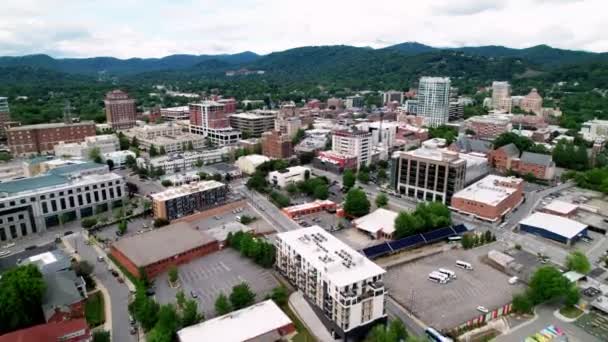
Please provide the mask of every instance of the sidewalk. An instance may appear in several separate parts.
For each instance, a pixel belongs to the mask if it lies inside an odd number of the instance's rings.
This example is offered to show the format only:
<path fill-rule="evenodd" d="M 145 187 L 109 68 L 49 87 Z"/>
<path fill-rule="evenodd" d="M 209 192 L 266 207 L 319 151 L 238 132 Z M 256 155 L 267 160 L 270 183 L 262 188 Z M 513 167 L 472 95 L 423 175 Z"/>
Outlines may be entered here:
<path fill-rule="evenodd" d="M 317 316 L 312 309 L 309 304 L 304 298 L 302 293 L 299 291 L 295 291 L 289 298 L 289 305 L 292 310 L 313 335 L 320 341 L 326 342 L 335 340 L 330 333 Z"/>

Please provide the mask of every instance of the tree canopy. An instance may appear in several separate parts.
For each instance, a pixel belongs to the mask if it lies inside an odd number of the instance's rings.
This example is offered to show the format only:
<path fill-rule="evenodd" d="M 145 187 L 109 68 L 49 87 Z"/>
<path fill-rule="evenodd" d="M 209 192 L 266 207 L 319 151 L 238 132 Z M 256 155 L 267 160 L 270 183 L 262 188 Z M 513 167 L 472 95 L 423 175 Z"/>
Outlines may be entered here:
<path fill-rule="evenodd" d="M 445 227 L 451 225 L 451 214 L 449 208 L 441 202 L 424 202 L 418 204 L 415 211 L 411 213 L 401 211 L 395 220 L 395 238 L 401 238 L 420 233 L 423 233 L 431 230 Z"/>
<path fill-rule="evenodd" d="M 44 317 L 42 316 L 41 305 L 46 286 L 41 273 L 35 265 L 31 264 L 11 269 L 3 273 L 0 279 L 0 333 L 5 333 L 33 325 L 39 323 L 44 323 Z"/>
<path fill-rule="evenodd" d="M 588 274 L 591 270 L 591 265 L 587 257 L 583 252 L 579 251 L 572 251 L 568 256 L 566 262 L 566 267 L 570 270 L 575 271 L 582 274 Z"/>
<path fill-rule="evenodd" d="M 229 297 L 230 302 L 234 310 L 238 310 L 243 308 L 249 306 L 254 303 L 255 297 L 255 293 L 253 293 L 247 283 L 244 282 L 234 286 L 231 293 Z"/>
<path fill-rule="evenodd" d="M 370 209 L 370 203 L 364 191 L 358 188 L 353 188 L 348 191 L 344 205 L 344 210 L 347 214 L 352 216 L 357 217 L 363 216 L 369 213 Z"/>

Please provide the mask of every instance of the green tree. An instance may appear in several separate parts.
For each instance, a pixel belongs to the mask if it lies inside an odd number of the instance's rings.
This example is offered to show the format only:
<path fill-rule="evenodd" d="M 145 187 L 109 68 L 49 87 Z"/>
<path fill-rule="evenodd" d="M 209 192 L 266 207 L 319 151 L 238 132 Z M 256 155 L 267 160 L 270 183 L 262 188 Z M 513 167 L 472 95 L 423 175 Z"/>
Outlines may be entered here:
<path fill-rule="evenodd" d="M 327 199 L 329 196 L 329 190 L 327 184 L 318 184 L 314 189 L 314 198 L 318 199 L 323 200 Z"/>
<path fill-rule="evenodd" d="M 449 126 L 443 125 L 436 127 L 430 127 L 429 130 L 429 136 L 432 138 L 442 138 L 446 140 L 446 144 L 449 145 L 454 141 L 458 134 L 457 130 L 454 128 Z"/>
<path fill-rule="evenodd" d="M 232 307 L 230 302 L 227 297 L 224 293 L 220 293 L 215 302 L 215 310 L 217 315 L 224 315 L 232 311 Z"/>
<path fill-rule="evenodd" d="M 344 205 L 344 210 L 348 215 L 356 217 L 360 217 L 368 214 L 370 210 L 370 203 L 367 196 L 363 190 L 357 188 L 353 188 L 347 193 L 346 198 Z"/>
<path fill-rule="evenodd" d="M 168 272 L 168 276 L 169 280 L 171 283 L 175 283 L 178 279 L 178 270 L 176 266 L 172 265 L 169 269 Z"/>
<path fill-rule="evenodd" d="M 44 323 L 44 318 L 41 311 L 42 300 L 46 287 L 45 282 L 38 268 L 32 264 L 17 267 L 5 271 L 0 279 L 0 333 L 4 333 L 32 325 L 38 323 Z"/>
<path fill-rule="evenodd" d="M 123 235 L 126 233 L 128 227 L 127 222 L 127 221 L 123 219 L 118 225 L 118 230 L 122 236 Z"/>
<path fill-rule="evenodd" d="M 272 191 L 270 195 L 271 200 L 280 208 L 286 207 L 290 205 L 290 198 L 277 191 Z"/>
<path fill-rule="evenodd" d="M 529 296 L 533 303 L 537 304 L 553 300 L 564 297 L 572 285 L 566 277 L 557 269 L 551 266 L 545 266 L 536 270 L 529 283 Z"/>
<path fill-rule="evenodd" d="M 270 298 L 279 306 L 283 306 L 287 304 L 289 295 L 288 290 L 285 286 L 281 285 L 274 288 L 271 293 Z"/>
<path fill-rule="evenodd" d="M 187 146 L 187 150 L 189 151 L 193 151 L 194 149 L 192 141 L 188 141 Z"/>
<path fill-rule="evenodd" d="M 86 229 L 90 228 L 96 225 L 98 221 L 97 218 L 93 217 L 86 217 L 88 218 L 83 218 L 81 221 L 81 226 Z"/>
<path fill-rule="evenodd" d="M 103 330 L 96 330 L 98 331 L 94 331 L 92 335 L 92 342 L 111 342 L 110 333 L 110 332 Z"/>
<path fill-rule="evenodd" d="M 125 166 L 126 166 L 130 168 L 136 167 L 136 160 L 133 156 L 129 155 L 127 155 L 125 159 Z"/>
<path fill-rule="evenodd" d="M 170 304 L 159 307 L 158 313 L 158 318 L 154 326 L 147 336 L 146 340 L 149 342 L 172 342 L 179 327 L 180 318 L 176 311 L 174 306 Z"/>
<path fill-rule="evenodd" d="M 368 184 L 370 179 L 369 172 L 365 170 L 360 170 L 357 176 L 358 181 L 364 184 Z"/>
<path fill-rule="evenodd" d="M 381 183 L 385 181 L 388 177 L 387 176 L 386 170 L 384 168 L 380 168 L 377 173 L 378 182 Z"/>
<path fill-rule="evenodd" d="M 493 145 L 495 149 L 512 143 L 521 151 L 528 151 L 535 143 L 531 139 L 524 137 L 512 132 L 507 132 L 500 135 L 493 141 Z"/>
<path fill-rule="evenodd" d="M 162 181 L 161 180 L 161 185 L 165 187 L 171 187 L 173 185 L 172 181 L 171 181 L 167 179 L 166 179 Z"/>
<path fill-rule="evenodd" d="M 231 293 L 229 297 L 231 305 L 234 309 L 234 310 L 238 310 L 245 307 L 249 306 L 254 303 L 255 298 L 255 294 L 251 290 L 247 283 L 244 282 L 234 286 Z"/>
<path fill-rule="evenodd" d="M 198 308 L 197 302 L 194 300 L 187 300 L 184 305 L 182 309 L 181 320 L 181 327 L 187 327 L 199 323 L 203 319 L 203 315 L 199 313 Z"/>
<path fill-rule="evenodd" d="M 128 150 L 130 147 L 130 142 L 128 138 L 121 132 L 119 132 L 118 135 L 119 140 L 120 150 Z"/>
<path fill-rule="evenodd" d="M 382 208 L 387 206 L 389 201 L 387 196 L 383 193 L 379 193 L 376 197 L 375 203 L 378 208 Z"/>
<path fill-rule="evenodd" d="M 586 274 L 591 271 L 591 265 L 588 259 L 585 254 L 578 250 L 576 251 L 572 251 L 568 256 L 566 262 L 566 266 L 569 270 L 579 272 L 577 273 Z"/>
<path fill-rule="evenodd" d="M 154 144 L 151 144 L 149 150 L 149 156 L 151 157 L 155 157 L 159 154 Z"/>
<path fill-rule="evenodd" d="M 297 185 L 293 183 L 290 183 L 286 185 L 285 190 L 291 195 L 293 195 L 297 193 L 298 191 L 298 187 Z"/>
<path fill-rule="evenodd" d="M 520 313 L 531 313 L 534 306 L 532 302 L 526 294 L 516 294 L 518 295 L 514 295 L 512 302 L 513 308 L 514 311 Z"/>
<path fill-rule="evenodd" d="M 416 234 L 421 232 L 424 226 L 424 222 L 417 216 L 411 214 L 407 212 L 400 212 L 395 220 L 395 237 L 398 238 L 406 237 L 411 235 Z"/>
<path fill-rule="evenodd" d="M 353 187 L 354 186 L 356 181 L 356 177 L 353 171 L 349 169 L 348 169 L 344 171 L 342 180 L 343 182 L 343 186 L 345 189 L 349 189 Z"/>
<path fill-rule="evenodd" d="M 297 145 L 300 141 L 304 139 L 305 135 L 305 131 L 304 130 L 300 128 L 296 133 L 292 139 L 292 143 L 293 145 Z"/>
<path fill-rule="evenodd" d="M 159 155 L 165 155 L 166 153 L 164 146 L 161 145 L 159 149 Z"/>
<path fill-rule="evenodd" d="M 93 147 L 89 152 L 89 159 L 97 163 L 103 163 L 103 160 L 100 151 L 101 150 L 97 147 Z"/>
<path fill-rule="evenodd" d="M 577 305 L 580 299 L 580 293 L 577 287 L 575 286 L 571 286 L 567 291 L 565 294 L 564 299 L 564 303 L 568 306 L 572 306 Z"/>
<path fill-rule="evenodd" d="M 137 138 L 138 137 L 133 136 L 133 137 L 130 143 L 130 146 L 136 148 L 136 149 L 139 148 L 139 142 Z"/>
<path fill-rule="evenodd" d="M 366 337 L 365 342 L 397 342 L 404 341 L 408 340 L 408 333 L 403 323 L 399 320 L 392 320 L 387 325 L 379 324 L 373 327 L 370 331 Z"/>

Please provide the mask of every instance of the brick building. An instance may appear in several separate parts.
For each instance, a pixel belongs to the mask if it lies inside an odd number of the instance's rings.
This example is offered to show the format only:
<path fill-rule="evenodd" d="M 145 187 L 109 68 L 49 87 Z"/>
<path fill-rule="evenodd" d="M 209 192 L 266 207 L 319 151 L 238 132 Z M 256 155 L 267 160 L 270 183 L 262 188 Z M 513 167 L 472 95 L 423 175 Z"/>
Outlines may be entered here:
<path fill-rule="evenodd" d="M 531 174 L 538 179 L 549 180 L 553 179 L 555 174 L 555 164 L 552 159 L 551 155 L 527 152 L 520 153 L 519 149 L 513 144 L 508 144 L 497 149 L 491 152 L 489 157 L 490 165 L 500 172 L 506 172 L 510 170 L 521 175 Z"/>
<path fill-rule="evenodd" d="M 8 333 L 0 336 L 0 342 L 28 342 L 32 341 L 39 342 L 55 342 L 59 341 L 66 342 L 86 342 L 91 341 L 91 333 L 85 318 L 80 319 L 63 321 L 38 325 Z"/>
<path fill-rule="evenodd" d="M 113 129 L 128 129 L 135 126 L 136 112 L 135 99 L 130 98 L 128 94 L 120 90 L 114 90 L 107 93 L 104 101 L 106 114 L 107 123 L 110 124 Z"/>
<path fill-rule="evenodd" d="M 511 131 L 512 127 L 509 117 L 502 115 L 486 115 L 482 116 L 475 116 L 470 118 L 465 121 L 465 129 L 475 132 L 475 139 L 492 140 L 504 133 Z"/>
<path fill-rule="evenodd" d="M 217 102 L 224 105 L 224 112 L 225 114 L 229 114 L 236 113 L 237 106 L 237 102 L 234 98 L 231 98 L 227 99 L 223 99 L 217 100 Z"/>
<path fill-rule="evenodd" d="M 70 143 L 82 142 L 87 137 L 96 135 L 95 122 L 86 122 L 76 123 L 51 123 L 11 127 L 7 131 L 8 146 L 14 156 L 24 156 L 49 152 L 53 151 L 55 145 L 61 142 Z"/>
<path fill-rule="evenodd" d="M 233 129 L 230 125 L 229 119 L 225 111 L 224 104 L 214 101 L 204 101 L 200 103 L 191 103 L 189 106 L 190 122 L 189 131 L 193 133 L 202 135 L 214 144 L 221 146 L 236 144 L 241 138 L 241 133 L 237 130 Z"/>
<path fill-rule="evenodd" d="M 287 135 L 275 130 L 271 130 L 262 134 L 261 142 L 262 148 L 262 154 L 270 158 L 285 159 L 291 157 L 293 154 L 293 147 L 292 143 L 291 138 Z"/>
<path fill-rule="evenodd" d="M 121 239 L 113 244 L 110 251 L 111 255 L 128 271 L 135 276 L 140 277 L 139 271 L 143 270 L 150 279 L 174 266 L 178 266 L 219 250 L 219 242 L 206 233 L 191 227 L 189 223 L 179 222 L 174 224 L 139 235 Z"/>
<path fill-rule="evenodd" d="M 523 98 L 520 105 L 521 109 L 527 112 L 531 112 L 541 116 L 542 105 L 543 99 L 538 93 L 537 89 L 533 88 L 530 93 Z"/>
<path fill-rule="evenodd" d="M 156 218 L 166 219 L 171 221 L 194 213 L 198 211 L 202 211 L 224 203 L 226 201 L 229 190 L 227 185 L 217 181 L 211 180 L 187 184 L 150 195 L 153 201 L 152 206 L 155 219 Z"/>
<path fill-rule="evenodd" d="M 523 188 L 524 184 L 523 179 L 512 177 L 505 177 L 490 175 L 481 180 L 454 194 L 451 200 L 451 206 L 453 210 L 474 216 L 479 219 L 494 222 L 500 220 L 507 214 L 523 202 L 524 198 Z"/>
<path fill-rule="evenodd" d="M 0 97 L 0 136 L 4 136 L 5 130 L 4 132 L 4 127 L 5 123 L 10 122 L 10 111 L 8 101 L 9 100 L 5 97 Z"/>

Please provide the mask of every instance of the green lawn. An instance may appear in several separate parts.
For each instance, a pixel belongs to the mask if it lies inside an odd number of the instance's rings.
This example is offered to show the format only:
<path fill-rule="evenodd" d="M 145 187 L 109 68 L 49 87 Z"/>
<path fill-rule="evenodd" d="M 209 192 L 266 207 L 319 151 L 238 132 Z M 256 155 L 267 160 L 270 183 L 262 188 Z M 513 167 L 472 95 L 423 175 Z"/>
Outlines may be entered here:
<path fill-rule="evenodd" d="M 298 333 L 294 337 L 292 341 L 295 342 L 315 342 L 317 341 L 310 333 L 304 325 L 292 311 L 288 305 L 282 307 L 284 312 L 288 315 L 294 324 Z"/>
<path fill-rule="evenodd" d="M 566 317 L 571 319 L 579 317 L 583 312 L 583 311 L 573 306 L 565 306 L 560 309 L 560 314 Z"/>
<path fill-rule="evenodd" d="M 91 295 L 90 295 L 85 304 L 85 315 L 87 323 L 92 327 L 99 326 L 105 322 L 105 314 L 104 301 L 103 296 L 100 291 L 98 291 Z"/>

